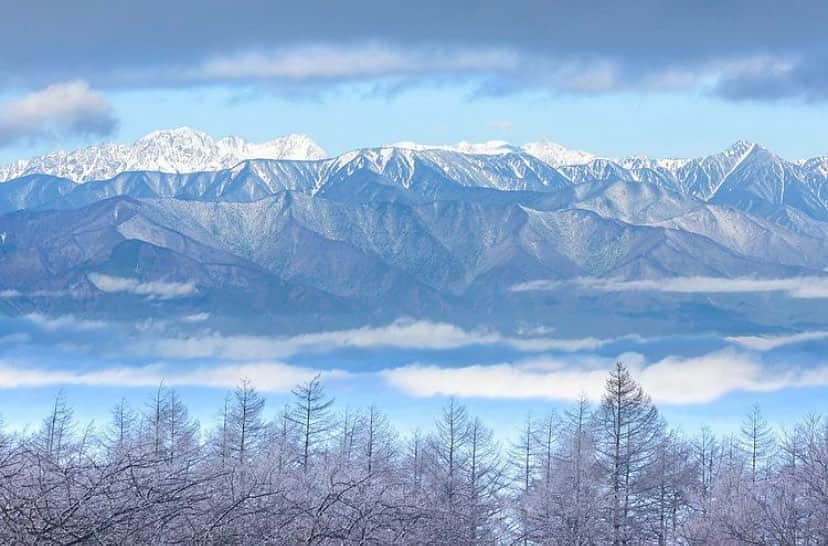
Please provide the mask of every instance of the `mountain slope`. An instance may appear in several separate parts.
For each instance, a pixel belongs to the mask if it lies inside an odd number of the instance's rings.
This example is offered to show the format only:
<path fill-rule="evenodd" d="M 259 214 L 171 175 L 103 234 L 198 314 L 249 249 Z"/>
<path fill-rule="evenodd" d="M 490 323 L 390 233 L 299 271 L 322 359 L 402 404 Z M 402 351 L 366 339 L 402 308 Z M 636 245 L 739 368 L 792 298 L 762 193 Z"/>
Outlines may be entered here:
<path fill-rule="evenodd" d="M 32 311 L 144 316 L 183 310 L 235 317 L 242 327 L 253 316 L 268 328 L 279 315 L 283 327 L 317 325 L 332 317 L 366 320 L 388 320 L 408 316 L 445 320 L 544 323 L 551 309 L 577 316 L 586 298 L 588 307 L 619 306 L 605 317 L 647 313 L 644 300 L 669 301 L 680 317 L 660 317 L 658 321 L 700 320 L 701 314 L 743 313 L 740 303 L 725 295 L 589 294 L 589 289 L 573 289 L 584 278 L 654 281 L 673 277 L 767 278 L 824 276 L 828 263 L 828 218 L 822 161 L 789 163 L 756 144 L 738 143 L 721 154 L 687 161 L 632 158 L 617 161 L 574 155 L 575 164 L 554 166 L 523 150 L 498 143 L 461 150 L 407 146 L 358 149 L 332 158 L 308 160 L 249 159 L 224 168 L 194 172 L 125 171 L 108 178 L 82 182 L 43 174 L 23 176 L 0 184 L 0 309 L 12 314 Z M 259 149 L 241 142 L 203 141 L 185 133 L 153 136 L 161 156 L 150 146 L 142 156 L 155 165 L 183 164 L 181 136 L 206 155 L 189 154 L 189 164 L 220 164 L 227 159 L 219 147 L 257 154 Z M 180 298 L 147 297 L 147 289 L 175 282 L 192 288 Z M 539 294 L 512 291 L 513 286 L 537 280 L 556 281 L 562 288 Z M 98 274 L 114 278 L 118 288 L 110 291 L 93 281 Z M 117 170 L 122 164 L 98 157 L 87 165 Z M 547 144 L 553 154 L 567 154 Z"/>

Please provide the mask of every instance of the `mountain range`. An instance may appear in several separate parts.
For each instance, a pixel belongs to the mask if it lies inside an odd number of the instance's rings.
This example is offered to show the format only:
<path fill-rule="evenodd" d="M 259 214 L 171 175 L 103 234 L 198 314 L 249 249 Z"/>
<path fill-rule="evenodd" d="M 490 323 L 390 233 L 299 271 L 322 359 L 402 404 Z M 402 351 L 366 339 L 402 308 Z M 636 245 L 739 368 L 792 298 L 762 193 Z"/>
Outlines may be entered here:
<path fill-rule="evenodd" d="M 358 150 L 331 157 L 305 136 L 291 136 L 256 145 L 237 138 L 214 139 L 189 129 L 155 132 L 131 145 L 105 145 L 23 161 L 5 169 L 0 187 L 0 295 L 0 308 L 11 314 L 35 311 L 120 316 L 204 309 L 217 316 L 250 317 L 308 329 L 340 316 L 367 321 L 408 316 L 565 327 L 578 323 L 573 317 L 613 305 L 598 323 L 621 315 L 659 324 L 714 324 L 716 320 L 754 324 L 765 319 L 754 308 L 725 295 L 698 297 L 648 294 L 577 294 L 564 283 L 583 278 L 634 280 L 692 276 L 775 278 L 824 275 L 828 264 L 828 157 L 790 163 L 754 143 L 740 142 L 717 154 L 695 160 L 603 159 L 546 142 L 517 147 L 501 142 L 432 147 L 408 143 Z M 151 290 L 129 290 L 142 283 L 180 283 L 196 288 L 180 298 L 151 297 Z M 513 291 L 514 286 L 536 280 L 559 281 L 564 288 L 546 293 Z M 796 302 L 785 309 L 787 324 L 820 320 Z M 639 310 L 655 297 L 669 299 L 656 319 Z M 117 279 L 122 289 L 103 289 L 98 278 Z"/>

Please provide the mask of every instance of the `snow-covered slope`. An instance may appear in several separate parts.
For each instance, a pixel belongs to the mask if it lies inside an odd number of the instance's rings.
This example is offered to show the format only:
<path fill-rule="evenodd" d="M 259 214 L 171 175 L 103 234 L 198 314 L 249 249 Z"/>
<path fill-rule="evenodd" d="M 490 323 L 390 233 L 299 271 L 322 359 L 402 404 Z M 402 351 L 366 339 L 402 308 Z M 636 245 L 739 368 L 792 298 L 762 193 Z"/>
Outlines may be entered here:
<path fill-rule="evenodd" d="M 226 137 L 216 140 L 204 133 L 184 127 L 153 132 L 128 145 L 116 144 L 104 144 L 70 152 L 59 151 L 27 160 L 22 160 L 0 167 L 0 182 L 31 174 L 47 174 L 81 182 L 107 179 L 125 171 L 156 171 L 172 173 L 187 173 L 227 169 L 245 160 L 256 159 L 312 160 L 326 158 L 326 152 L 306 135 L 289 135 L 262 143 L 250 143 L 238 137 Z"/>
<path fill-rule="evenodd" d="M 588 163 L 597 157 L 590 153 L 578 150 L 573 150 L 547 140 L 528 143 L 523 146 L 522 150 L 554 167 L 558 167 L 566 165 L 579 165 Z"/>
<path fill-rule="evenodd" d="M 203 304 L 247 313 L 247 301 L 290 317 L 309 308 L 358 308 L 374 317 L 385 311 L 423 317 L 452 310 L 460 315 L 538 319 L 535 311 L 556 300 L 511 292 L 511 286 L 536 280 L 588 278 L 659 279 L 677 276 L 748 277 L 824 276 L 828 267 L 828 211 L 824 160 L 791 163 L 752 143 L 739 143 L 720 153 L 693 160 L 601 159 L 547 144 L 519 149 L 502 142 L 444 147 L 401 145 L 355 150 L 336 157 L 310 160 L 313 146 L 297 138 L 257 145 L 231 138 L 215 141 L 200 133 L 180 130 L 155 133 L 128 147 L 109 145 L 69 154 L 60 166 L 68 177 L 34 173 L 0 184 L 0 290 L 24 294 L 88 294 L 90 309 L 119 311 L 125 307 L 103 297 L 85 280 L 90 272 L 145 280 L 195 280 Z M 257 155 L 299 155 L 303 160 L 237 158 Z M 75 182 L 115 171 L 109 178 Z M 135 165 L 151 165 L 151 169 L 132 170 Z M 27 309 L 38 310 L 36 297 Z M 73 299 L 64 310 L 75 312 Z"/>
<path fill-rule="evenodd" d="M 545 140 L 529 143 L 521 147 L 515 146 L 505 141 L 499 140 L 495 140 L 479 143 L 474 143 L 463 141 L 453 145 L 425 145 L 412 142 L 401 142 L 390 145 L 389 147 L 419 151 L 438 150 L 455 152 L 464 154 L 481 155 L 502 155 L 506 154 L 524 152 L 554 167 L 569 165 L 579 165 L 587 163 L 597 158 L 592 154 L 578 150 L 573 150 L 551 141 Z"/>

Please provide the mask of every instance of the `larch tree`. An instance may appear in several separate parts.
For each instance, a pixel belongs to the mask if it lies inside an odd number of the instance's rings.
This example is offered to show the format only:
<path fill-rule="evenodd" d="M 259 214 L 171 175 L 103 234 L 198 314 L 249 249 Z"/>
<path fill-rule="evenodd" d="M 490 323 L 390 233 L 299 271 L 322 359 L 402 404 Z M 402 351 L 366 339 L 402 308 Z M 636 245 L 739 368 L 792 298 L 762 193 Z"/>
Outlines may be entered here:
<path fill-rule="evenodd" d="M 330 409 L 333 404 L 333 399 L 328 397 L 318 375 L 309 381 L 298 386 L 292 391 L 293 397 L 293 404 L 288 418 L 298 427 L 300 447 L 300 466 L 305 473 L 309 470 L 312 457 L 317 449 L 324 441 L 331 431 L 332 425 Z"/>
<path fill-rule="evenodd" d="M 773 431 L 758 406 L 754 405 L 744 419 L 741 426 L 739 439 L 741 448 L 747 458 L 751 478 L 754 483 L 764 475 L 768 463 L 775 447 L 775 436 Z"/>
<path fill-rule="evenodd" d="M 609 493 L 606 509 L 611 527 L 609 541 L 615 546 L 626 545 L 645 532 L 643 525 L 650 507 L 647 498 L 650 488 L 654 487 L 653 470 L 659 444 L 664 434 L 664 426 L 657 411 L 650 398 L 633 378 L 623 364 L 619 363 L 610 373 L 605 386 L 605 392 L 596 415 L 597 439 L 597 451 Z"/>
<path fill-rule="evenodd" d="M 227 426 L 229 451 L 233 458 L 238 464 L 243 465 L 249 460 L 252 453 L 262 440 L 265 429 L 265 424 L 263 418 L 263 412 L 265 401 L 248 380 L 244 380 L 235 390 L 231 400 Z"/>

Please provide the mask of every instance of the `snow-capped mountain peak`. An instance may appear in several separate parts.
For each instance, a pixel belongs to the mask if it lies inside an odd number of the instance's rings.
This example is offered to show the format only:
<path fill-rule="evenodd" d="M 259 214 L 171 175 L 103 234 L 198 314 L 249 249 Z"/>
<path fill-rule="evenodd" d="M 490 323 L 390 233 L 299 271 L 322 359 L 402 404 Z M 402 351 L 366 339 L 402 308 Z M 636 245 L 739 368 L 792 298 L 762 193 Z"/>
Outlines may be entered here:
<path fill-rule="evenodd" d="M 590 153 L 578 150 L 569 149 L 557 143 L 545 140 L 525 144 L 522 149 L 527 153 L 554 167 L 569 165 L 579 165 L 588 163 L 596 159 L 596 156 Z"/>
<path fill-rule="evenodd" d="M 823 157 L 789 163 L 756 143 L 743 140 L 736 142 L 721 152 L 695 159 L 661 159 L 638 156 L 611 159 L 568 148 L 547 140 L 531 142 L 519 148 L 501 139 L 477 143 L 463 141 L 450 145 L 429 145 L 407 142 L 343 153 L 320 166 L 313 185 L 318 188 L 328 174 L 344 167 L 349 171 L 365 169 L 391 176 L 405 188 L 410 183 L 417 163 L 422 161 L 455 178 L 461 177 L 464 185 L 519 189 L 546 187 L 548 182 L 563 177 L 570 182 L 626 180 L 651 183 L 707 201 L 722 190 L 720 196 L 753 186 L 751 180 L 759 177 L 766 181 L 760 193 L 766 196 L 774 195 L 772 202 L 779 202 L 786 186 L 792 180 L 809 185 L 809 202 L 822 202 L 828 177 L 828 159 Z M 131 144 L 103 144 L 69 152 L 59 151 L 0 167 L 0 182 L 27 175 L 43 174 L 81 182 L 109 179 L 128 171 L 175 173 L 213 172 L 232 168 L 248 160 L 319 160 L 329 157 L 308 135 L 292 134 L 256 144 L 235 136 L 216 138 L 186 126 L 149 133 Z M 534 183 L 523 180 L 527 172 L 531 177 L 540 173 Z M 540 172 L 537 163 L 551 167 Z"/>
<path fill-rule="evenodd" d="M 753 151 L 755 149 L 764 149 L 763 147 L 756 143 L 745 140 L 738 140 L 721 152 L 721 155 L 727 157 L 742 158 Z"/>
<path fill-rule="evenodd" d="M 499 140 L 493 140 L 480 143 L 475 143 L 464 141 L 459 142 L 454 148 L 454 151 L 475 155 L 501 155 L 509 153 L 514 153 L 520 151 L 518 148 L 505 141 Z"/>
<path fill-rule="evenodd" d="M 261 143 L 252 143 L 238 137 L 226 137 L 216 140 L 207 134 L 188 127 L 180 127 L 172 129 L 154 131 L 128 145 L 107 143 L 69 152 L 59 151 L 0 167 L 0 182 L 31 174 L 46 174 L 83 182 L 110 178 L 124 171 L 154 171 L 180 173 L 218 170 L 232 167 L 242 161 L 256 159 L 314 160 L 328 157 L 324 150 L 306 135 L 289 135 Z"/>
<path fill-rule="evenodd" d="M 212 142 L 213 139 L 208 134 L 186 126 L 182 126 L 170 129 L 164 129 L 153 131 L 147 134 L 135 141 L 134 145 L 153 145 L 160 142 L 179 142 L 200 141 L 205 144 Z"/>

